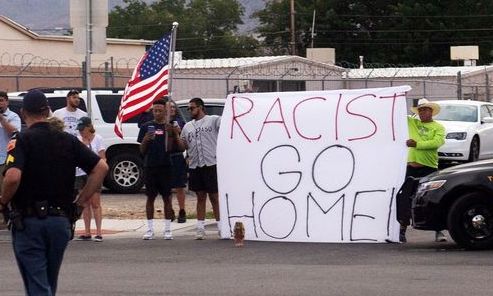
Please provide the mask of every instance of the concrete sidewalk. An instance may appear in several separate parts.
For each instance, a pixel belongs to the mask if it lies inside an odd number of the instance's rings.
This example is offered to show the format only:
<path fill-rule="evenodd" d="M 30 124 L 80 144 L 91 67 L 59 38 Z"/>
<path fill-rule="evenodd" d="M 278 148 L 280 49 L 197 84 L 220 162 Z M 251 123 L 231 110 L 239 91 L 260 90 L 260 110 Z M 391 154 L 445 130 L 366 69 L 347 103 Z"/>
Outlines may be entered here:
<path fill-rule="evenodd" d="M 103 219 L 102 224 L 102 233 L 104 239 L 121 238 L 123 237 L 128 238 L 132 238 L 132 237 L 141 239 L 143 235 L 147 230 L 147 220 L 143 219 L 127 219 L 123 220 L 117 219 Z M 170 224 L 174 236 L 196 235 L 195 234 L 197 219 L 187 219 L 186 223 L 177 223 L 176 220 Z M 206 227 L 206 235 L 212 237 L 218 237 L 217 230 L 217 224 L 215 220 L 211 219 L 206 219 L 205 223 Z M 161 238 L 164 231 L 164 221 L 161 219 L 154 219 L 154 230 L 156 238 Z M 76 224 L 76 237 L 84 233 L 84 223 L 82 219 L 79 219 Z M 94 219 L 91 222 L 91 227 L 92 235 L 95 236 L 95 228 Z"/>
<path fill-rule="evenodd" d="M 103 239 L 130 238 L 142 239 L 143 234 L 147 231 L 147 220 L 143 219 L 127 219 L 123 220 L 117 219 L 103 219 L 102 224 L 102 229 Z M 185 236 L 195 236 L 197 219 L 187 219 L 186 223 L 178 223 L 175 221 L 171 223 L 172 232 L 174 237 Z M 206 219 L 205 222 L 206 236 L 212 238 L 219 238 L 217 230 L 217 222 L 213 219 Z M 164 221 L 161 219 L 154 219 L 154 226 L 155 238 L 158 239 L 162 238 L 164 229 Z M 84 233 L 84 223 L 82 219 L 79 219 L 76 224 L 76 230 L 75 237 L 76 237 Z M 10 232 L 6 229 L 0 229 L 0 241 L 11 241 Z M 93 237 L 95 234 L 95 228 L 94 219 L 91 222 L 91 230 Z"/>

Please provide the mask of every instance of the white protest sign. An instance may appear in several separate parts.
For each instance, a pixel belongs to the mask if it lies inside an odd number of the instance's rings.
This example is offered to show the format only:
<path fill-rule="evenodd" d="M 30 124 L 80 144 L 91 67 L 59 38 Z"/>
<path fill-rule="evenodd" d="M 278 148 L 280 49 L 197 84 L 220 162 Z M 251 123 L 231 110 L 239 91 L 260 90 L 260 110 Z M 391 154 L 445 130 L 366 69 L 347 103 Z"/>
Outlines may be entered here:
<path fill-rule="evenodd" d="M 242 93 L 229 95 L 223 112 L 217 150 L 219 192 L 222 236 L 229 239 L 235 221 L 242 221 L 245 227 L 245 239 L 271 241 L 327 242 L 383 242 L 387 239 L 397 241 L 399 227 L 396 218 L 395 196 L 405 177 L 407 150 L 405 143 L 408 136 L 406 116 L 406 93 L 410 90 L 409 86 L 385 88 L 352 90 L 264 93 Z"/>

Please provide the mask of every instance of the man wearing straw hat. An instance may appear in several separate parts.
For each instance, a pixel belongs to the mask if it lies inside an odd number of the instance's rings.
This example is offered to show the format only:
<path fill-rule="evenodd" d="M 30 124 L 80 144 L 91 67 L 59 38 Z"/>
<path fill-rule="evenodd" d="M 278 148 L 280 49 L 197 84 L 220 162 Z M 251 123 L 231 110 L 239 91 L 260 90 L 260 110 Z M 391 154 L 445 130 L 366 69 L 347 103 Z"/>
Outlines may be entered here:
<path fill-rule="evenodd" d="M 418 105 L 410 110 L 418 116 L 408 116 L 408 124 L 409 138 L 406 142 L 407 147 L 409 147 L 406 173 L 406 177 L 421 178 L 438 170 L 438 148 L 444 144 L 445 140 L 445 129 L 441 124 L 433 120 L 433 116 L 437 115 L 440 111 L 440 105 L 429 101 L 425 98 L 418 100 Z M 405 197 L 406 203 L 402 205 L 407 213 L 403 218 L 399 219 L 400 227 L 400 242 L 406 242 L 406 230 L 410 220 L 410 199 Z M 445 242 L 447 239 L 441 231 L 436 231 L 436 242 Z"/>

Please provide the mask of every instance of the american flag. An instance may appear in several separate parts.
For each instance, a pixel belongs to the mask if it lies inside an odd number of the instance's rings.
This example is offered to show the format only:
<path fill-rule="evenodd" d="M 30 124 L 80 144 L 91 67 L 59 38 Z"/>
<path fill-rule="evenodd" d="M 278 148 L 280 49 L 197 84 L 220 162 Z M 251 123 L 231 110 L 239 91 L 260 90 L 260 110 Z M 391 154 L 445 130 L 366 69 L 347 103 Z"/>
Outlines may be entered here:
<path fill-rule="evenodd" d="M 168 33 L 156 42 L 144 55 L 140 60 L 133 72 L 132 76 L 126 86 L 121 101 L 120 107 L 115 122 L 114 133 L 123 139 L 122 123 L 131 118 L 143 112 L 152 106 L 152 102 L 168 94 L 169 57 L 169 52 L 172 33 Z"/>

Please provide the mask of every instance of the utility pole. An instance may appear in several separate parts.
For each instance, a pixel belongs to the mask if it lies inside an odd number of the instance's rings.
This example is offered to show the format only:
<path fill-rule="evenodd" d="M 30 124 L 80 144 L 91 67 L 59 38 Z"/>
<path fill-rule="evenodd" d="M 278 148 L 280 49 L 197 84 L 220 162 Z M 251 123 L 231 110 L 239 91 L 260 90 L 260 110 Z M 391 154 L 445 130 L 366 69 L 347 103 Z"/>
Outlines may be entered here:
<path fill-rule="evenodd" d="M 91 54 L 101 54 L 106 53 L 106 28 L 108 25 L 108 0 L 70 0 L 70 24 L 73 29 L 73 47 L 75 53 L 85 54 L 84 69 L 85 83 L 84 87 L 87 89 L 86 105 L 88 115 L 91 116 L 91 68 Z"/>
<path fill-rule="evenodd" d="M 294 4 L 294 0 L 290 0 L 290 23 L 291 27 L 290 28 L 291 34 L 291 38 L 290 47 L 291 55 L 296 55 L 296 44 L 295 37 L 296 39 L 295 28 L 295 15 Z"/>
<path fill-rule="evenodd" d="M 314 31 L 315 21 L 316 14 L 316 10 L 314 8 L 313 13 L 312 25 L 311 32 L 311 48 L 314 48 L 314 39 L 315 35 Z"/>
<path fill-rule="evenodd" d="M 85 60 L 86 70 L 85 74 L 86 78 L 86 101 L 87 113 L 90 118 L 92 114 L 91 101 L 91 90 L 92 86 L 91 81 L 91 65 L 92 43 L 92 25 L 93 27 L 92 20 L 92 0 L 88 0 L 86 3 L 86 51 Z"/>

